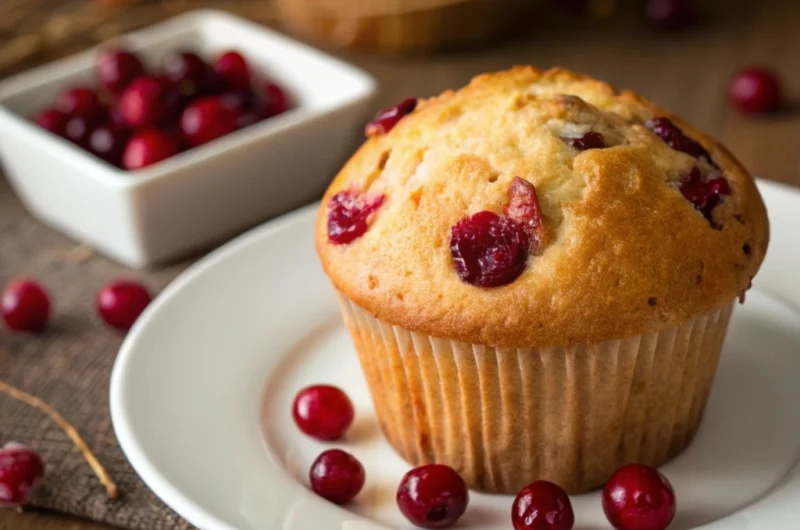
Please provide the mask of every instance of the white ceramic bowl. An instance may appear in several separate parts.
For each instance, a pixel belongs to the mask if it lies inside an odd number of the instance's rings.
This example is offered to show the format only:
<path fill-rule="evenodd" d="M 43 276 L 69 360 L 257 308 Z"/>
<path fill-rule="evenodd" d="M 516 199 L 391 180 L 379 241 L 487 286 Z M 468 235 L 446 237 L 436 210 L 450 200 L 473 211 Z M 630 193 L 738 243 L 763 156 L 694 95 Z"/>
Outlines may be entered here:
<path fill-rule="evenodd" d="M 222 12 L 204 10 L 191 12 L 119 38 L 123 45 L 139 52 L 150 65 L 159 64 L 161 56 L 174 48 L 189 48 L 208 58 L 226 49 L 239 49 L 258 71 L 288 89 L 296 108 L 284 114 L 249 127 L 139 171 L 127 172 L 113 167 L 39 127 L 29 119 L 40 108 L 51 105 L 57 93 L 68 85 L 95 82 L 93 68 L 95 49 L 25 72 L 0 84 L 0 152 L 10 182 L 32 215 L 128 266 L 141 267 L 175 259 L 225 239 L 250 226 L 317 198 L 345 159 L 359 129 L 363 126 L 375 89 L 375 81 L 364 72 L 260 26 Z"/>

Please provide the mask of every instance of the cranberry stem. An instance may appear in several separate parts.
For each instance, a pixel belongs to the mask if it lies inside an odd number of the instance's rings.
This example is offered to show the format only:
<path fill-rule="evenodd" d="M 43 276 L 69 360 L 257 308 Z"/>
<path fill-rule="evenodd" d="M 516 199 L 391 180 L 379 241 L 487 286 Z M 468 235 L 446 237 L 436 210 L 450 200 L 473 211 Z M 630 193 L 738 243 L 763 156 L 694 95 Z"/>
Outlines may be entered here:
<path fill-rule="evenodd" d="M 52 407 L 42 400 L 7 383 L 0 381 L 0 392 L 41 411 L 51 418 L 67 435 L 79 450 L 101 483 L 105 488 L 109 499 L 116 499 L 119 493 L 118 488 L 105 469 L 92 452 L 85 441 L 74 427 Z"/>

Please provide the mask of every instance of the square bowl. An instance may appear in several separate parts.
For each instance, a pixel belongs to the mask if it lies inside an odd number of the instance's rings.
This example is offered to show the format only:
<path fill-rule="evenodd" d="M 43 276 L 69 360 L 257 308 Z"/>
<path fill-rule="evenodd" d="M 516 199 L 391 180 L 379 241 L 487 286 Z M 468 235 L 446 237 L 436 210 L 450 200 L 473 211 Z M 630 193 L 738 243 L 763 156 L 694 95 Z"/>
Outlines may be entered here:
<path fill-rule="evenodd" d="M 75 84 L 93 84 L 96 48 L 31 70 L 0 83 L 0 153 L 12 188 L 33 216 L 129 267 L 140 268 L 176 259 L 206 248 L 260 222 L 318 198 L 352 147 L 358 129 L 362 127 L 376 90 L 375 80 L 360 70 L 298 42 L 230 14 L 211 10 L 193 11 L 118 38 L 126 48 L 138 52 L 146 64 L 156 64 L 170 49 L 190 49 L 207 58 L 228 49 L 240 50 L 255 69 L 287 89 L 295 105 L 291 110 L 137 171 L 122 171 L 37 125 L 30 118 L 37 110 L 51 104 L 60 90 Z"/>

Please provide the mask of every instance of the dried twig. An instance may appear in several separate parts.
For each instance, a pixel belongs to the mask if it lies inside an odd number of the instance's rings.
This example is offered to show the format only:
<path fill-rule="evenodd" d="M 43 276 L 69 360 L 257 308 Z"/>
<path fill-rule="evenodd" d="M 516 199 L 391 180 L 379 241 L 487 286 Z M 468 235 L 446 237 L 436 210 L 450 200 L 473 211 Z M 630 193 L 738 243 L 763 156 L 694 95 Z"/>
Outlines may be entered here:
<path fill-rule="evenodd" d="M 92 469 L 101 483 L 105 488 L 109 498 L 114 499 L 118 497 L 118 488 L 102 465 L 97 459 L 89 448 L 85 441 L 73 426 L 62 417 L 58 412 L 45 402 L 38 398 L 14 387 L 0 380 L 0 392 L 4 393 L 15 399 L 39 410 L 51 418 L 69 437 L 77 447 Z"/>

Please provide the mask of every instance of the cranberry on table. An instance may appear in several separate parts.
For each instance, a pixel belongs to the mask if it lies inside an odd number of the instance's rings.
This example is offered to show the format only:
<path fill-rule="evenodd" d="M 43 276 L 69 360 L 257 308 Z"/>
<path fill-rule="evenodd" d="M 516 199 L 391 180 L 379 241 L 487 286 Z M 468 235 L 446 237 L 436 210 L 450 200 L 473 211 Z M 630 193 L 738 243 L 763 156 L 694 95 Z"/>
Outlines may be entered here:
<path fill-rule="evenodd" d="M 189 105 L 183 112 L 180 122 L 180 126 L 183 136 L 191 146 L 195 147 L 206 143 L 235 131 L 240 113 L 233 107 L 227 104 L 223 98 L 216 96 L 209 96 L 197 100 Z"/>
<path fill-rule="evenodd" d="M 327 226 L 329 239 L 334 244 L 347 244 L 362 236 L 368 230 L 371 216 L 384 202 L 385 196 L 379 195 L 370 197 L 353 191 L 343 191 L 335 194 L 330 200 Z"/>
<path fill-rule="evenodd" d="M 98 312 L 105 323 L 111 327 L 125 331 L 129 330 L 145 308 L 151 301 L 151 296 L 145 286 L 132 281 L 116 281 L 107 285 L 99 292 L 96 300 Z"/>
<path fill-rule="evenodd" d="M 743 70 L 734 75 L 728 86 L 728 96 L 731 104 L 740 111 L 746 113 L 764 113 L 779 110 L 783 104 L 783 91 L 780 80 L 775 72 L 761 67 L 751 67 Z"/>
<path fill-rule="evenodd" d="M 134 134 L 129 140 L 124 149 L 121 162 L 123 168 L 129 170 L 141 169 L 171 157 L 181 151 L 176 139 L 170 134 L 156 129 L 145 129 Z"/>
<path fill-rule="evenodd" d="M 405 99 L 397 105 L 379 111 L 373 119 L 366 125 L 365 134 L 371 136 L 388 133 L 399 123 L 402 118 L 414 111 L 418 103 L 417 98 L 411 97 Z"/>
<path fill-rule="evenodd" d="M 267 117 L 273 117 L 283 113 L 290 109 L 291 105 L 287 94 L 281 87 L 273 83 L 268 83 L 264 89 L 264 115 Z"/>
<path fill-rule="evenodd" d="M 331 449 L 323 452 L 317 457 L 310 468 L 309 477 L 311 487 L 314 492 L 324 498 L 337 504 L 344 504 L 349 502 L 362 490 L 365 480 L 365 472 L 361 463 L 353 455 L 338 449 Z"/>
<path fill-rule="evenodd" d="M 398 489 L 396 499 L 399 507 L 404 516 L 411 522 L 419 527 L 436 529 L 448 527 L 456 522 L 465 512 L 469 501 L 468 491 L 465 482 L 456 471 L 445 465 L 433 464 L 415 468 L 408 472 L 403 478 Z"/>
<path fill-rule="evenodd" d="M 101 51 L 98 56 L 95 65 L 95 72 L 100 82 L 107 90 L 113 94 L 120 94 L 136 78 L 141 76 L 145 73 L 145 69 L 140 59 L 134 54 L 126 50 L 114 48 L 110 48 Z"/>
<path fill-rule="evenodd" d="M 645 14 L 650 23 L 654 26 L 661 29 L 670 30 L 680 29 L 688 25 L 691 21 L 693 17 L 692 0 L 647 0 L 645 6 Z"/>
<path fill-rule="evenodd" d="M 122 94 L 119 101 L 119 110 L 127 125 L 131 127 L 142 127 L 155 125 L 164 120 L 167 113 L 167 97 L 169 89 L 161 79 L 151 76 L 141 76 L 132 81 Z"/>
<path fill-rule="evenodd" d="M 575 520 L 573 510 L 569 498 L 563 489 L 553 483 L 545 481 L 537 481 L 522 489 L 517 495 L 512 506 L 512 523 L 515 530 L 572 530 Z"/>
<path fill-rule="evenodd" d="M 43 480 L 45 473 L 45 466 L 40 456 L 33 450 L 23 445 L 15 443 L 9 443 L 0 450 L 0 508 L 17 507 L 26 503 L 31 497 Z"/>
<path fill-rule="evenodd" d="M 249 89 L 251 84 L 251 75 L 249 65 L 243 56 L 238 51 L 228 51 L 219 56 L 215 61 L 213 66 L 217 76 L 224 85 L 227 90 L 236 90 Z"/>
<path fill-rule="evenodd" d="M 657 470 L 648 466 L 637 464 L 631 464 L 618 469 L 607 482 L 602 491 L 602 503 L 605 514 L 612 526 L 618 530 L 665 530 L 676 514 L 676 501 L 673 489 L 667 479 Z"/>
<path fill-rule="evenodd" d="M 345 393 L 337 387 L 326 385 L 314 385 L 301 390 L 295 398 L 293 405 L 293 417 L 295 422 L 304 433 L 317 439 L 329 441 L 340 439 L 354 419 L 354 411 L 352 403 Z"/>
<path fill-rule="evenodd" d="M 3 319 L 10 330 L 17 332 L 40 332 L 47 326 L 50 314 L 50 300 L 48 294 L 41 285 L 32 280 L 23 278 L 12 281 L 5 288 L 0 296 L 0 307 Z"/>
<path fill-rule="evenodd" d="M 34 119 L 35 123 L 44 129 L 59 136 L 65 136 L 66 130 L 66 125 L 68 118 L 64 113 L 58 110 L 50 108 L 51 109 L 45 109 L 39 112 Z"/>
<path fill-rule="evenodd" d="M 122 156 L 130 134 L 129 130 L 118 124 L 109 122 L 94 129 L 89 136 L 88 145 L 90 151 L 96 156 L 114 166 L 120 166 L 122 161 Z"/>
<path fill-rule="evenodd" d="M 56 109 L 70 117 L 83 117 L 90 121 L 97 121 L 103 118 L 105 110 L 96 92 L 87 87 L 75 87 L 62 92 L 57 96 L 55 104 Z"/>
<path fill-rule="evenodd" d="M 166 81 L 174 86 L 179 94 L 187 100 L 210 93 L 213 85 L 213 79 L 212 72 L 208 64 L 196 54 L 188 51 L 179 51 L 168 54 L 163 60 L 163 74 Z"/>
<path fill-rule="evenodd" d="M 591 131 L 578 138 L 566 138 L 566 141 L 574 148 L 580 151 L 595 149 L 605 148 L 606 146 L 604 139 L 601 133 Z"/>

